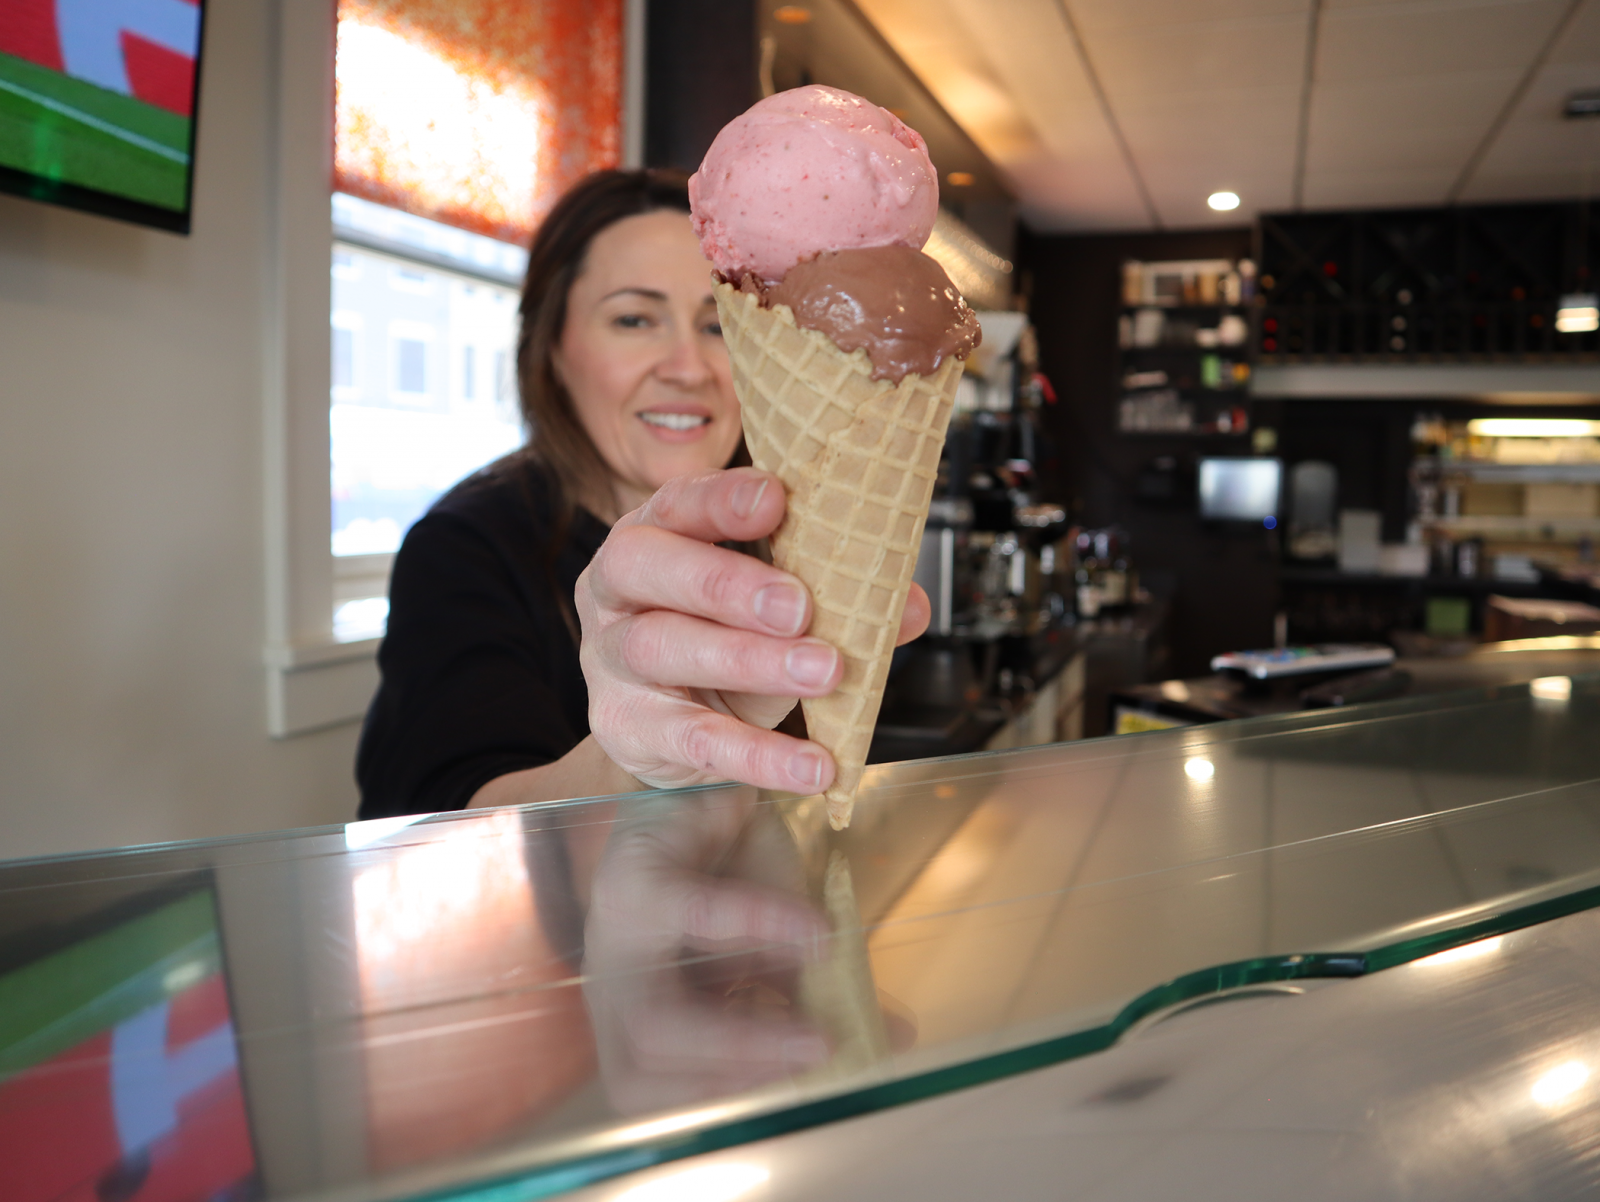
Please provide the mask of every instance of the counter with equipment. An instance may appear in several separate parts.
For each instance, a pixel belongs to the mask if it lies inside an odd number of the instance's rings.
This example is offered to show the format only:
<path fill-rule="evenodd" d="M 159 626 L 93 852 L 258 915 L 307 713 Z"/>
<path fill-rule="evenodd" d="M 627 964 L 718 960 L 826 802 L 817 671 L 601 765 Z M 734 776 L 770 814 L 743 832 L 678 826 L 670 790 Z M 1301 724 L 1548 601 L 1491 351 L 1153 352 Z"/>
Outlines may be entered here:
<path fill-rule="evenodd" d="M 830 831 L 819 798 L 776 797 L 736 785 L 370 823 L 0 864 L 0 1194 L 15 1202 L 71 1196 L 302 1199 L 532 1199 L 583 1189 L 585 1197 L 871 1197 L 870 1181 L 921 1176 L 918 1197 L 981 1197 L 985 1180 L 1011 1197 L 1284 1195 L 1290 1165 L 1316 1198 L 1327 1148 L 1316 1117 L 1360 1084 L 1361 1105 L 1336 1120 L 1345 1154 L 1362 1156 L 1361 1196 L 1443 1197 L 1465 1160 L 1542 1198 L 1578 1196 L 1598 1183 L 1584 1141 L 1462 1142 L 1434 1157 L 1440 1132 L 1478 1131 L 1502 1098 L 1529 1124 L 1591 1104 L 1597 991 L 1551 961 L 1560 945 L 1591 946 L 1600 887 L 1600 676 L 1587 676 L 1150 734 L 869 768 L 851 827 Z M 1447 1057 L 1389 1033 L 1447 1001 L 1457 1039 Z M 1246 1157 L 1176 1155 L 1174 1125 L 1210 1122 Z M 1467 1072 L 1486 1083 L 1471 1107 L 1428 1118 L 1426 1099 L 1451 1093 Z M 1275 1065 L 1339 1065 L 1312 1093 L 1286 1087 Z M 1471 987 L 1427 1003 L 1418 973 L 1465 973 Z M 1272 1097 L 1284 1122 L 1250 1121 L 1236 1110 L 1244 1096 Z"/>
<path fill-rule="evenodd" d="M 1087 530 L 1069 525 L 1068 509 L 1042 490 L 1041 478 L 1053 455 L 1039 413 L 1055 399 L 1048 381 L 1037 372 L 1037 349 L 1023 313 L 983 312 L 984 341 L 970 362 L 957 401 L 918 558 L 915 577 L 931 598 L 932 618 L 927 635 L 896 653 L 869 759 L 876 762 L 1021 746 L 1104 733 L 1099 718 L 1109 688 L 1149 678 L 1164 656 L 1165 609 L 1141 585 L 1124 530 Z"/>

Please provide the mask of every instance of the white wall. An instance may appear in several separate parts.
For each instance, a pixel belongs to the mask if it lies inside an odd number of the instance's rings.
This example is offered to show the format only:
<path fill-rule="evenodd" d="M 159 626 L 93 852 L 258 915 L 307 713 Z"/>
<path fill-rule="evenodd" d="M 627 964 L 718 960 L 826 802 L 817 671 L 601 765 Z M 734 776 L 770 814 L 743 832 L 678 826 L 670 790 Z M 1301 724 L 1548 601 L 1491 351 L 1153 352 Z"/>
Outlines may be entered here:
<path fill-rule="evenodd" d="M 353 816 L 355 725 L 275 743 L 267 737 L 262 649 L 265 642 L 263 387 L 269 244 L 273 35 L 269 0 L 237 0 L 208 7 L 193 234 L 182 238 L 0 195 L 0 858 L 341 821 Z"/>

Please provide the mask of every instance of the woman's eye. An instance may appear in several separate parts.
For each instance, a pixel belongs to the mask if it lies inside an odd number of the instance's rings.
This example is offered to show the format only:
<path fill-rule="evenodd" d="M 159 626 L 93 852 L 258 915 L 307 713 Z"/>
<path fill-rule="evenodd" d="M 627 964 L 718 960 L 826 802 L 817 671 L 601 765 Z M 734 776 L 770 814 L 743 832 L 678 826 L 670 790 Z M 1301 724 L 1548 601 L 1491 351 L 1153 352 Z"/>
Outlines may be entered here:
<path fill-rule="evenodd" d="M 651 324 L 650 318 L 643 314 L 623 314 L 613 318 L 613 326 L 624 329 L 645 329 Z"/>
<path fill-rule="evenodd" d="M 723 333 L 720 322 L 712 322 L 703 327 L 703 332 L 709 336 L 721 338 Z"/>

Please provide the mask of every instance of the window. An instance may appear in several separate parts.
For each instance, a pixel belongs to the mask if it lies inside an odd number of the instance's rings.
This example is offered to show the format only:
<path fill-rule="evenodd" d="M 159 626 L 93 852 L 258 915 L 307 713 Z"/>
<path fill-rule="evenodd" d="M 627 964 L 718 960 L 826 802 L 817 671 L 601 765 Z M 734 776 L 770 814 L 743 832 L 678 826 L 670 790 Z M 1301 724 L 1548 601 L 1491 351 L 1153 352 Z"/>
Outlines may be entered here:
<path fill-rule="evenodd" d="M 362 323 L 361 314 L 337 310 L 331 316 L 330 344 L 331 354 L 331 387 L 333 396 L 341 401 L 360 397 L 360 334 Z"/>
<path fill-rule="evenodd" d="M 507 282 L 490 282 L 440 268 L 413 263 L 399 266 L 395 257 L 350 244 L 339 249 L 361 267 L 363 284 L 337 289 L 340 304 L 333 330 L 334 382 L 330 405 L 331 547 L 336 558 L 336 632 L 382 633 L 382 608 L 391 558 L 410 526 L 446 490 L 473 471 L 519 447 L 523 434 L 516 406 L 485 401 L 473 381 L 481 347 L 503 362 L 515 336 L 515 289 Z M 339 389 L 342 326 L 385 329 L 388 340 L 387 386 L 356 393 Z M 450 388 L 439 372 L 454 359 L 461 364 L 460 388 Z M 387 285 L 402 269 L 422 287 L 398 292 Z"/>
<path fill-rule="evenodd" d="M 509 352 L 501 350 L 495 352 L 494 363 L 494 387 L 497 400 L 505 401 L 514 394 L 514 381 L 511 376 Z"/>
<path fill-rule="evenodd" d="M 278 63 L 273 216 L 278 248 L 265 304 L 279 344 L 263 376 L 268 461 L 266 642 L 269 730 L 280 737 L 359 719 L 377 682 L 373 654 L 385 622 L 388 568 L 404 531 L 441 491 L 522 441 L 510 354 L 527 239 L 554 199 L 588 171 L 641 158 L 644 0 L 542 0 L 539 5 L 502 5 L 496 0 L 337 0 L 337 22 L 320 6 L 286 6 L 274 28 Z M 332 248 L 325 218 L 331 173 Z"/>
<path fill-rule="evenodd" d="M 397 393 L 424 397 L 428 391 L 428 363 L 429 339 L 427 334 L 415 328 L 391 328 L 391 337 L 394 350 L 394 370 L 392 390 Z"/>
<path fill-rule="evenodd" d="M 427 272 L 408 266 L 395 265 L 390 268 L 390 284 L 396 291 L 418 295 L 428 295 L 432 289 L 432 280 Z"/>

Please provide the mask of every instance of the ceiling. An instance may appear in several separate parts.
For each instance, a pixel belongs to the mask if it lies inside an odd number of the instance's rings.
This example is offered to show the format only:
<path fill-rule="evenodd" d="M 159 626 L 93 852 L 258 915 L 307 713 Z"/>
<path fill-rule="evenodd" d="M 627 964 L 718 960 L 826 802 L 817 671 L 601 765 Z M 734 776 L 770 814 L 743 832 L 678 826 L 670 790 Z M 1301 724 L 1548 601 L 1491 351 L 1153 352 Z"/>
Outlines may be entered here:
<path fill-rule="evenodd" d="M 1560 111 L 1568 93 L 1600 87 L 1600 0 L 854 0 L 858 8 L 1010 182 L 1030 226 L 1040 231 L 1181 228 L 1247 224 L 1257 213 L 1307 208 L 1393 207 L 1577 197 L 1600 192 L 1600 119 L 1566 120 Z M 1212 213 L 1205 198 L 1219 189 L 1237 192 L 1243 205 L 1232 213 Z"/>

